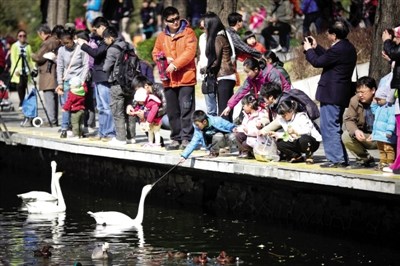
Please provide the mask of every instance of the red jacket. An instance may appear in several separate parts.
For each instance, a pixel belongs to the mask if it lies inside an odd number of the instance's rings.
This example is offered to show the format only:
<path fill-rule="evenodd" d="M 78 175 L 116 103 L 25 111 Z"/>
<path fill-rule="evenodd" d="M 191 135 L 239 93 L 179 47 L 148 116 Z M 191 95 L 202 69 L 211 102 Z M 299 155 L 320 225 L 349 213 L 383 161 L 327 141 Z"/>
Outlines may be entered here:
<path fill-rule="evenodd" d="M 67 99 L 63 107 L 64 110 L 74 112 L 82 110 L 86 109 L 85 108 L 85 96 L 79 96 L 75 94 L 74 94 L 70 91 L 69 91 Z"/>
<path fill-rule="evenodd" d="M 144 109 L 144 116 L 146 121 L 153 124 L 157 124 L 159 125 L 161 124 L 162 116 L 157 116 L 157 114 L 162 103 L 162 101 L 156 96 L 152 94 L 149 94 L 146 99 L 143 105 L 144 106 L 138 105 L 135 107 L 135 111 L 137 111 L 141 109 Z"/>
<path fill-rule="evenodd" d="M 262 54 L 263 54 L 267 52 L 267 50 L 260 42 L 256 42 L 255 45 L 252 46 L 248 45 L 252 48 L 258 51 Z M 252 56 L 246 53 L 239 53 L 237 57 L 238 60 L 242 62 L 246 60 L 246 59 L 251 57 Z"/>
<path fill-rule="evenodd" d="M 196 70 L 195 59 L 197 47 L 197 38 L 194 31 L 189 27 L 189 23 L 185 20 L 181 20 L 180 23 L 181 26 L 177 33 L 173 36 L 169 33 L 168 27 L 162 32 L 157 37 L 154 48 L 152 52 L 152 56 L 155 63 L 159 52 L 163 51 L 166 57 L 174 58 L 172 64 L 176 67 L 176 71 L 172 72 L 169 80 L 163 81 L 164 87 L 171 87 L 192 86 L 196 84 Z"/>

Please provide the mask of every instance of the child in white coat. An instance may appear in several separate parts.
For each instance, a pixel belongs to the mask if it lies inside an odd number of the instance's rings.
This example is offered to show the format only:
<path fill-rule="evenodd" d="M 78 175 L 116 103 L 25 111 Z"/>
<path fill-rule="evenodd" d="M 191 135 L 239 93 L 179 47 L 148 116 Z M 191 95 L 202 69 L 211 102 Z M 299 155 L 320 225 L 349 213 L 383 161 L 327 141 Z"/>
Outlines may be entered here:
<path fill-rule="evenodd" d="M 277 146 L 281 154 L 285 155 L 289 162 L 293 163 L 304 162 L 303 153 L 306 155 L 306 163 L 310 164 L 314 163 L 312 155 L 319 147 L 322 137 L 311 120 L 305 112 L 297 112 L 298 104 L 294 101 L 283 101 L 278 107 L 277 111 L 278 115 L 278 120 L 284 131 L 282 132 L 270 132 L 267 134 L 277 139 Z"/>

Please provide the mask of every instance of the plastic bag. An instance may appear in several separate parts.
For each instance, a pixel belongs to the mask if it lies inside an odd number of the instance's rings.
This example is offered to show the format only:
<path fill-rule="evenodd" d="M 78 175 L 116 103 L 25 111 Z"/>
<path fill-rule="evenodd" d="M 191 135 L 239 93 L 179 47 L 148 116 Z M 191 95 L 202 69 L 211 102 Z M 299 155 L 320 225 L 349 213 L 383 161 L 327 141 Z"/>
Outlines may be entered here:
<path fill-rule="evenodd" d="M 263 137 L 265 136 L 258 136 L 257 139 L 256 143 L 253 149 L 253 152 L 255 157 L 257 161 L 264 161 L 266 162 L 271 161 L 275 161 L 275 162 L 279 161 L 280 157 L 279 158 L 277 146 L 275 140 L 269 136 Z"/>

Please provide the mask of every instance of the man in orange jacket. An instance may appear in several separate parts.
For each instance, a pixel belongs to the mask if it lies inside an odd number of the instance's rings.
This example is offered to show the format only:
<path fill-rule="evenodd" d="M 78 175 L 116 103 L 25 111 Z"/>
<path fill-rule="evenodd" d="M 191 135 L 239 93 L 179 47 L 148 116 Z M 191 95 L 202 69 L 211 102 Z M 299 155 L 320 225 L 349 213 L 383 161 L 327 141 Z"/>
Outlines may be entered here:
<path fill-rule="evenodd" d="M 169 119 L 171 130 L 170 137 L 172 141 L 166 148 L 168 150 L 184 149 L 191 140 L 193 133 L 193 126 L 191 120 L 191 116 L 194 111 L 195 105 L 195 100 L 194 87 L 196 83 L 196 71 L 195 60 L 197 44 L 197 39 L 194 31 L 190 28 L 187 20 L 180 18 L 178 10 L 171 6 L 165 8 L 162 14 L 166 27 L 158 36 L 156 40 L 152 55 L 155 63 L 161 52 L 166 55 L 168 67 L 164 70 L 167 72 L 167 78 L 163 79 L 163 83 L 167 105 L 166 112 Z"/>

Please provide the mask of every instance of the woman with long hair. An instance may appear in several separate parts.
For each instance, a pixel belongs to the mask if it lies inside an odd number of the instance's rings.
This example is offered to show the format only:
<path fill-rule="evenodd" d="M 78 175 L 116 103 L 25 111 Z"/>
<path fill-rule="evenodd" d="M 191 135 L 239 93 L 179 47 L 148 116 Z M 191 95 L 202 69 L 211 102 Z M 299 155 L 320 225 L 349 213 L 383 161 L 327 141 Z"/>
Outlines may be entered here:
<path fill-rule="evenodd" d="M 234 64 L 232 61 L 232 49 L 226 33 L 225 28 L 220 19 L 214 12 L 209 12 L 204 15 L 204 27 L 207 38 L 206 45 L 206 56 L 208 60 L 207 66 L 204 72 L 208 75 L 215 75 L 218 84 L 216 93 L 218 105 L 218 114 L 220 115 L 227 105 L 228 101 L 233 94 L 233 90 L 236 82 L 235 69 Z M 222 117 L 232 122 L 232 114 L 230 114 Z"/>

